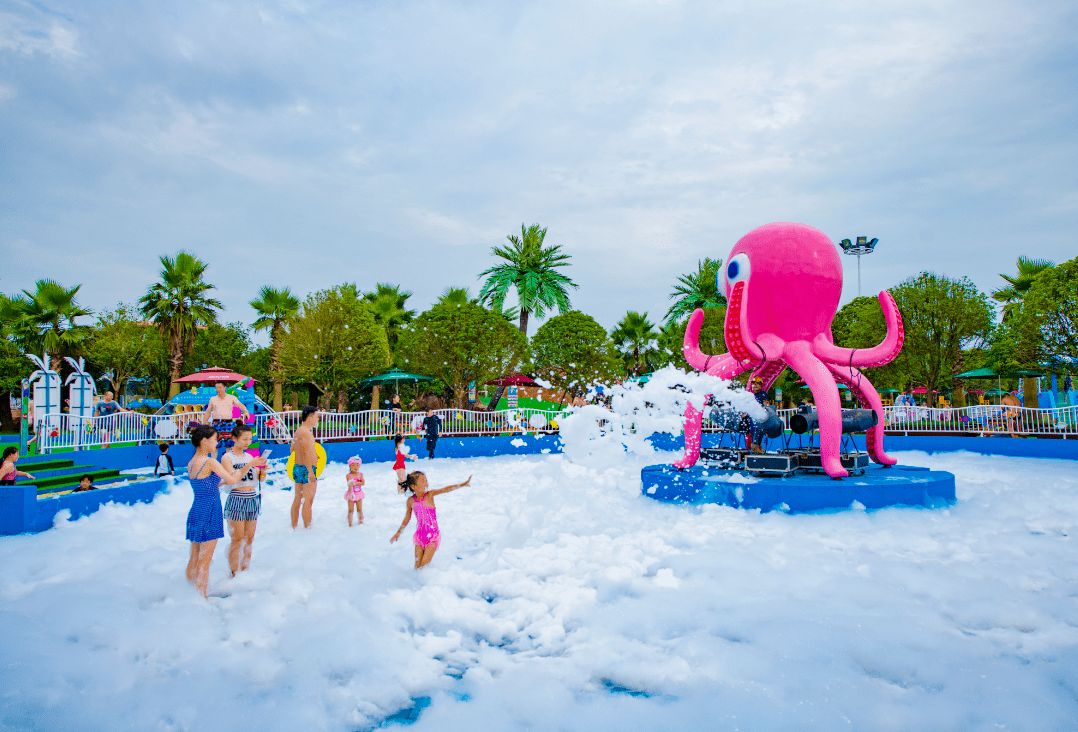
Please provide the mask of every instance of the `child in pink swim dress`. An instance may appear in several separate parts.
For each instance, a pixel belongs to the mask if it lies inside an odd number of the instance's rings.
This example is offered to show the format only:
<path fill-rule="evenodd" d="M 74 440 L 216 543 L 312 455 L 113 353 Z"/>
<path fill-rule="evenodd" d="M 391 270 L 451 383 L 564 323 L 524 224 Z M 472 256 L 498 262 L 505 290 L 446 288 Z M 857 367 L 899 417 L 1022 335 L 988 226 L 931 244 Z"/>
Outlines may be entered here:
<path fill-rule="evenodd" d="M 463 483 L 452 485 L 436 490 L 430 490 L 426 476 L 421 471 L 414 471 L 409 474 L 404 482 L 404 486 L 414 494 L 407 499 L 406 515 L 400 527 L 390 540 L 390 544 L 396 542 L 403 530 L 409 524 L 414 509 L 417 520 L 417 527 L 413 541 L 415 548 L 415 568 L 418 569 L 430 563 L 440 543 L 440 535 L 434 501 L 434 496 L 452 491 L 470 484 L 471 476 Z"/>
<path fill-rule="evenodd" d="M 363 475 L 359 470 L 362 462 L 358 456 L 354 456 L 348 459 L 349 471 L 346 477 L 348 488 L 344 496 L 348 502 L 348 520 L 349 526 L 353 526 L 353 509 L 356 512 L 359 524 L 363 524 L 362 502 L 364 495 L 362 488 L 365 482 Z"/>

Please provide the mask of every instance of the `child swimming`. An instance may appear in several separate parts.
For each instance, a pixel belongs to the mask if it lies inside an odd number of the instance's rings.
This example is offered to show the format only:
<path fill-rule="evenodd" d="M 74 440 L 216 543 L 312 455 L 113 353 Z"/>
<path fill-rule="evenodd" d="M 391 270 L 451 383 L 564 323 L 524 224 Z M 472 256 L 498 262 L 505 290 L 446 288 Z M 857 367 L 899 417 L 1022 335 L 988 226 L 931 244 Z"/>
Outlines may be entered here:
<path fill-rule="evenodd" d="M 393 468 L 396 471 L 398 483 L 398 493 L 404 494 L 405 490 L 405 477 L 406 473 L 405 464 L 406 459 L 416 460 L 417 458 L 404 451 L 404 438 L 401 434 L 397 434 L 394 438 L 396 459 Z"/>
<path fill-rule="evenodd" d="M 358 524 L 363 524 L 362 502 L 364 495 L 362 488 L 365 482 L 363 475 L 359 470 L 362 460 L 356 455 L 348 459 L 349 472 L 346 476 L 348 488 L 344 496 L 348 502 L 348 525 L 353 526 L 353 509 L 357 512 Z"/>
<path fill-rule="evenodd" d="M 410 521 L 414 508 L 417 520 L 417 527 L 413 541 L 415 548 L 415 568 L 418 569 L 430 563 L 440 543 L 440 534 L 434 501 L 434 496 L 452 491 L 470 484 L 471 476 L 463 483 L 452 485 L 436 490 L 428 490 L 429 485 L 426 477 L 421 471 L 413 471 L 404 481 L 403 486 L 414 493 L 407 501 L 406 514 L 401 526 L 390 540 L 390 544 L 396 542 Z"/>
<path fill-rule="evenodd" d="M 3 461 L 0 465 L 0 485 L 15 485 L 17 477 L 21 476 L 26 478 L 35 479 L 35 477 L 30 473 L 18 470 L 16 464 L 20 456 L 18 448 L 10 446 L 4 449 L 3 454 Z"/>

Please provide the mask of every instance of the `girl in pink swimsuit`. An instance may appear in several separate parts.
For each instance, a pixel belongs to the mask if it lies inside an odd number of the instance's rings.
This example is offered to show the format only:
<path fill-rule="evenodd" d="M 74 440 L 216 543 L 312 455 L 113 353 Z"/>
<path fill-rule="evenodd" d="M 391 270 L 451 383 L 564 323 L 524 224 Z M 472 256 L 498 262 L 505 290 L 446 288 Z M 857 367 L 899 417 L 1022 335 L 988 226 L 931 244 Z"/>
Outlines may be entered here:
<path fill-rule="evenodd" d="M 405 439 L 402 434 L 397 434 L 394 439 L 395 447 L 395 460 L 393 468 L 396 471 L 398 484 L 398 493 L 404 494 L 405 490 L 404 485 L 406 476 L 405 459 L 416 459 L 414 456 L 404 451 L 404 443 Z"/>
<path fill-rule="evenodd" d="M 415 568 L 418 569 L 430 563 L 440 543 L 440 535 L 434 501 L 434 496 L 452 491 L 470 484 L 471 476 L 463 483 L 452 485 L 436 490 L 430 490 L 426 476 L 421 471 L 414 471 L 404 480 L 404 486 L 414 494 L 407 501 L 406 515 L 400 527 L 390 540 L 390 544 L 396 542 L 403 530 L 409 524 L 414 509 L 417 520 L 417 527 L 413 542 L 415 546 Z"/>
<path fill-rule="evenodd" d="M 364 481 L 363 474 L 359 471 L 362 461 L 357 455 L 348 459 L 349 472 L 346 476 L 348 488 L 344 496 L 348 502 L 348 520 L 349 526 L 353 526 L 353 509 L 356 513 L 359 525 L 364 523 L 362 508 L 362 502 L 364 495 L 362 488 Z"/>

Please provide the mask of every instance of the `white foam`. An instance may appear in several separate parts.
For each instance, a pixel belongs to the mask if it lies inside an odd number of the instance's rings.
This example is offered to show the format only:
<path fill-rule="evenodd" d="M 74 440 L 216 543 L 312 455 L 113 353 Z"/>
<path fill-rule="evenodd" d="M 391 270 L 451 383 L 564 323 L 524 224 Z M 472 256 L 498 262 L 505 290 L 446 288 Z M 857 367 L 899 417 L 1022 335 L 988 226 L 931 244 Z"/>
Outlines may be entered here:
<path fill-rule="evenodd" d="M 250 571 L 231 581 L 221 541 L 211 573 L 211 590 L 231 595 L 204 602 L 182 578 L 189 546 L 182 536 L 192 493 L 185 480 L 149 505 L 109 507 L 46 533 L 0 539 L 0 727 L 41 729 L 369 729 L 419 696 L 434 699 L 413 729 L 997 729 L 1062 729 L 1077 718 L 1074 681 L 1078 676 L 1078 561 L 1078 480 L 1073 462 L 909 453 L 902 461 L 956 472 L 959 502 L 949 510 L 895 509 L 800 515 L 660 504 L 640 493 L 639 470 L 647 461 L 623 450 L 617 463 L 592 468 L 559 455 L 428 461 L 424 466 L 435 488 L 475 474 L 472 486 L 436 499 L 444 542 L 429 569 L 415 573 L 409 530 L 395 546 L 387 541 L 405 513 L 389 465 L 368 468 L 364 527 L 347 527 L 343 465 L 330 464 L 319 485 L 313 530 L 293 532 L 287 524 L 291 492 L 268 487 Z"/>

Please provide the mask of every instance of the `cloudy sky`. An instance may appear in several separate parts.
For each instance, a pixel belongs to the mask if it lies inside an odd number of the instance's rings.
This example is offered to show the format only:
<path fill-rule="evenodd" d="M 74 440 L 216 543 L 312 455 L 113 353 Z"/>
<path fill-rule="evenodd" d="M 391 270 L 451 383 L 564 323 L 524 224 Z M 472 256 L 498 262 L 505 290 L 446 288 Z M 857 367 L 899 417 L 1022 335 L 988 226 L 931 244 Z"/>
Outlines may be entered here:
<path fill-rule="evenodd" d="M 347 281 L 401 283 L 423 309 L 448 285 L 478 287 L 475 275 L 494 262 L 488 252 L 524 223 L 549 226 L 548 240 L 572 255 L 573 304 L 609 327 L 629 308 L 664 314 L 673 281 L 704 256 L 725 257 L 737 238 L 760 224 L 783 220 L 810 223 L 838 240 L 863 234 L 880 238 L 879 251 L 863 261 L 866 295 L 926 269 L 973 278 L 982 289 L 996 288 L 1019 254 L 1066 260 L 1078 254 L 1078 8 L 1074 1 L 904 0 L 897 2 L 499 2 L 329 2 L 0 0 L 0 292 L 13 293 L 44 277 L 82 286 L 81 303 L 96 310 L 136 300 L 157 275 L 158 257 L 185 248 L 207 260 L 229 320 L 252 321 L 248 302 L 262 285 L 289 286 L 299 294 Z M 853 259 L 846 268 L 846 299 L 857 293 Z"/>

